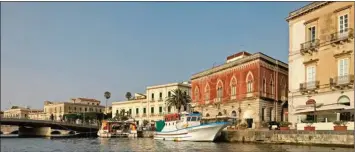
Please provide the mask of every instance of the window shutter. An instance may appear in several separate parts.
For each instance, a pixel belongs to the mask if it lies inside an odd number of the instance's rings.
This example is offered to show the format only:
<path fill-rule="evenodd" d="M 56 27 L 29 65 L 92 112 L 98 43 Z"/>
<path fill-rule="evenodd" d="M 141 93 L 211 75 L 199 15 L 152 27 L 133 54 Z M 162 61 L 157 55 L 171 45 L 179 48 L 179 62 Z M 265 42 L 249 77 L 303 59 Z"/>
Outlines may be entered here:
<path fill-rule="evenodd" d="M 348 62 L 349 64 L 349 60 L 347 59 L 343 59 L 343 74 L 344 76 L 348 75 L 349 71 L 348 72 L 349 69 L 348 64 L 349 66 Z"/>

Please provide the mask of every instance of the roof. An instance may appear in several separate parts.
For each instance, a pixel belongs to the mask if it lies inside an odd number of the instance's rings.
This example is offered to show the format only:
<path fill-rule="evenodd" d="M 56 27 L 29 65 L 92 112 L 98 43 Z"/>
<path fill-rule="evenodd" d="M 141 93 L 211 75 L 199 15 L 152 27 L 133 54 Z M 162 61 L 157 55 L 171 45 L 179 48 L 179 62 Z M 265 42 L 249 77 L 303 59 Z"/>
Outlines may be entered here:
<path fill-rule="evenodd" d="M 247 56 L 251 55 L 251 54 L 245 51 L 243 51 L 229 56 L 228 55 L 227 60 L 229 60 L 242 55 L 247 55 Z"/>
<path fill-rule="evenodd" d="M 84 101 L 86 101 L 99 102 L 101 102 L 99 100 L 87 98 L 76 98 Z M 74 98 L 74 100 L 75 100 L 75 99 Z"/>
<path fill-rule="evenodd" d="M 195 79 L 218 72 L 232 67 L 236 66 L 253 61 L 258 59 L 262 59 L 272 64 L 278 65 L 280 67 L 284 67 L 282 68 L 288 69 L 288 64 L 285 63 L 279 60 L 275 59 L 260 52 L 258 52 L 251 55 L 232 62 L 224 63 L 215 67 L 211 68 L 208 69 L 192 75 L 191 80 Z"/>
<path fill-rule="evenodd" d="M 316 1 L 318 2 L 313 2 L 296 10 L 289 13 L 289 15 L 286 19 L 286 21 L 288 21 L 298 17 L 306 14 L 307 13 L 311 12 L 319 8 L 321 8 L 321 7 L 329 4 L 333 2 L 331 1 Z"/>
<path fill-rule="evenodd" d="M 188 87 L 188 88 L 192 86 L 188 83 L 184 82 L 180 83 L 176 82 L 177 83 L 171 83 L 159 85 L 152 86 L 148 86 L 147 89 L 152 89 L 161 88 L 173 86 L 177 86 Z"/>

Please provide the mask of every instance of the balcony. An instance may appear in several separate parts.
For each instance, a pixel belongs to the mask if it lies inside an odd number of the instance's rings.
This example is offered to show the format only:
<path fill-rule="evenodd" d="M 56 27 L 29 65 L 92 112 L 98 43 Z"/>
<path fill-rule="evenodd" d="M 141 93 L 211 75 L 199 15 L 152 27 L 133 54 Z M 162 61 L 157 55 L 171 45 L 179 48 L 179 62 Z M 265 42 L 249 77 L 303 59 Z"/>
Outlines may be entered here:
<path fill-rule="evenodd" d="M 237 96 L 236 95 L 232 95 L 230 99 L 232 100 L 236 100 L 237 98 Z"/>
<path fill-rule="evenodd" d="M 342 31 L 339 31 L 332 34 L 331 35 L 331 39 L 330 41 L 333 46 L 340 44 L 344 43 L 342 42 L 347 42 L 354 37 L 354 33 L 353 29 L 349 28 L 346 29 Z"/>
<path fill-rule="evenodd" d="M 299 90 L 304 93 L 310 91 L 316 91 L 314 90 L 319 89 L 319 81 L 312 81 L 308 82 L 302 83 L 301 82 Z"/>
<path fill-rule="evenodd" d="M 144 113 L 143 115 L 142 113 L 142 117 L 146 117 L 148 115 Z"/>
<path fill-rule="evenodd" d="M 353 84 L 354 84 L 354 75 L 346 75 L 344 76 L 339 76 L 332 78 L 330 78 L 330 85 L 331 87 L 340 88 L 348 87 Z"/>
<path fill-rule="evenodd" d="M 316 40 L 312 40 L 301 44 L 300 54 L 301 53 L 303 55 L 307 53 L 312 54 L 312 52 L 317 51 L 320 44 L 320 43 L 319 39 L 314 39 Z"/>
<path fill-rule="evenodd" d="M 161 102 L 164 100 L 161 98 L 159 98 L 158 101 Z"/>
<path fill-rule="evenodd" d="M 218 97 L 214 99 L 214 103 L 220 103 L 222 100 L 222 98 Z"/>
<path fill-rule="evenodd" d="M 155 102 L 155 99 L 153 97 L 150 102 Z"/>

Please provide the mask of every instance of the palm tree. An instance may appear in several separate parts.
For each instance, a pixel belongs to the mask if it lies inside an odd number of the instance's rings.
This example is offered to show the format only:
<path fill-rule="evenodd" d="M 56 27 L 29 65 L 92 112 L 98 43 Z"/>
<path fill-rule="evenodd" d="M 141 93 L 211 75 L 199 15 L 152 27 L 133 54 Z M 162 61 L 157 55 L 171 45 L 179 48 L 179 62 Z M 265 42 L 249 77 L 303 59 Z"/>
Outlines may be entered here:
<path fill-rule="evenodd" d="M 105 113 L 107 113 L 107 102 L 110 97 L 111 97 L 111 93 L 107 91 L 104 93 L 104 98 L 105 96 L 106 100 Z"/>
<path fill-rule="evenodd" d="M 132 94 L 129 92 L 127 92 L 125 96 L 127 99 L 128 100 L 130 100 L 132 98 Z"/>
<path fill-rule="evenodd" d="M 172 94 L 169 98 L 168 96 L 167 102 L 166 100 L 168 106 L 175 106 L 178 110 L 179 114 L 180 112 L 181 107 L 182 107 L 186 108 L 187 106 L 191 101 L 191 99 L 189 95 L 185 93 L 181 90 L 180 89 L 176 89 L 172 91 Z"/>

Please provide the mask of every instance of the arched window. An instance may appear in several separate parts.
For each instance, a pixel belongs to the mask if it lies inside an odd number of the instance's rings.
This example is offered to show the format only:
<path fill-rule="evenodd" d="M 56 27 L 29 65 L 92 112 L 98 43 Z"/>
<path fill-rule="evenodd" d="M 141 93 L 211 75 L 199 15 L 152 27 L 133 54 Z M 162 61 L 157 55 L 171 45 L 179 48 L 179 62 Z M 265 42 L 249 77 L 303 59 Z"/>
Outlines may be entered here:
<path fill-rule="evenodd" d="M 343 95 L 344 96 L 340 96 L 338 100 L 338 103 L 341 104 L 345 105 L 350 106 L 350 100 L 347 96 Z"/>
<path fill-rule="evenodd" d="M 197 86 L 195 89 L 195 90 L 194 94 L 196 102 L 200 101 L 199 100 L 199 90 Z"/>
<path fill-rule="evenodd" d="M 222 116 L 222 113 L 220 112 L 219 111 L 218 116 Z"/>
<path fill-rule="evenodd" d="M 209 117 L 210 116 L 208 112 L 206 115 L 206 117 Z"/>
<path fill-rule="evenodd" d="M 231 114 L 232 117 L 236 117 L 237 115 L 236 111 L 233 110 Z"/>
<path fill-rule="evenodd" d="M 172 96 L 171 95 L 171 92 L 169 90 L 168 92 L 168 97 Z"/>
<path fill-rule="evenodd" d="M 231 88 L 231 96 L 236 96 L 236 92 L 237 84 L 236 78 L 233 76 L 231 80 L 230 86 Z"/>
<path fill-rule="evenodd" d="M 246 78 L 247 86 L 247 93 L 249 93 L 253 92 L 253 76 L 251 72 L 249 70 L 249 73 L 247 75 L 247 80 Z"/>
<path fill-rule="evenodd" d="M 209 101 L 210 99 L 210 88 L 208 83 L 205 87 L 204 93 L 205 97 L 204 95 L 205 101 Z"/>
<path fill-rule="evenodd" d="M 217 86 L 217 98 L 222 98 L 223 96 L 223 85 L 222 81 L 218 81 Z"/>

